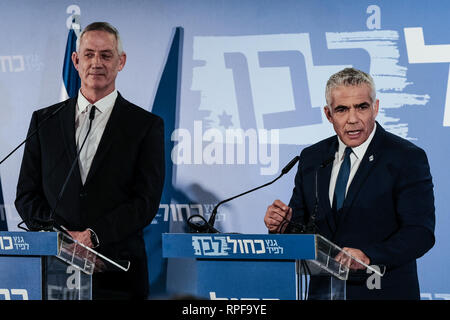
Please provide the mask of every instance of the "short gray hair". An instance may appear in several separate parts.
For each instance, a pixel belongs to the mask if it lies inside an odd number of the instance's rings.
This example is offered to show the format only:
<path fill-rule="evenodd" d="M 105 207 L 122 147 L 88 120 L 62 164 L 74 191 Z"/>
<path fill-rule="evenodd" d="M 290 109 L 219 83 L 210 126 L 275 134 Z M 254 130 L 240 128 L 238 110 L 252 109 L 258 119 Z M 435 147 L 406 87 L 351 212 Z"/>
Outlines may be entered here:
<path fill-rule="evenodd" d="M 80 42 L 81 44 L 81 39 L 86 32 L 91 31 L 104 31 L 106 32 L 114 35 L 116 39 L 117 43 L 117 51 L 120 56 L 123 52 L 123 47 L 121 39 L 118 30 L 113 26 L 107 22 L 93 22 L 84 28 L 79 37 L 77 38 L 76 47 L 77 52 L 79 52 Z"/>
<path fill-rule="evenodd" d="M 372 77 L 368 74 L 360 70 L 353 68 L 346 68 L 332 75 L 327 82 L 326 86 L 325 95 L 327 106 L 331 109 L 331 94 L 332 90 L 338 87 L 343 86 L 360 86 L 364 84 L 368 85 L 368 86 L 371 91 L 371 95 L 372 103 L 374 103 L 376 99 L 376 89 L 375 84 Z"/>

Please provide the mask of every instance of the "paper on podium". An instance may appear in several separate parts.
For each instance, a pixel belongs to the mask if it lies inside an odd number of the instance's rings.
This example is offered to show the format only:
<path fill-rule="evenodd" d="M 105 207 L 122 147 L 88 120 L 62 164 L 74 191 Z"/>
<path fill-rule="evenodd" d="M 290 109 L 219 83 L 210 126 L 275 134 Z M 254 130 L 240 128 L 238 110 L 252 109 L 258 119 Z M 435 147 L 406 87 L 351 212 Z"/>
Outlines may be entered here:
<path fill-rule="evenodd" d="M 85 273 L 91 275 L 95 272 L 114 271 L 128 271 L 130 265 L 130 261 L 115 261 L 84 245 L 63 232 L 58 232 L 58 252 L 57 257 L 66 262 L 77 267 Z"/>

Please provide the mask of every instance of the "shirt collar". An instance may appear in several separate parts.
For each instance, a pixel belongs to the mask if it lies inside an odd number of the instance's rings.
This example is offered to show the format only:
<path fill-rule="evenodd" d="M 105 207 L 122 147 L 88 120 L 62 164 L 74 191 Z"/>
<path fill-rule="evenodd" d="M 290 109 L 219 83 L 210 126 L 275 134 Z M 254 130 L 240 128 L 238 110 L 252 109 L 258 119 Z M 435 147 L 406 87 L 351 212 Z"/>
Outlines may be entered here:
<path fill-rule="evenodd" d="M 106 96 L 99 100 L 94 103 L 95 106 L 97 110 L 103 113 L 104 112 L 113 107 L 116 99 L 118 95 L 117 89 L 115 89 L 115 90 Z M 78 113 L 83 111 L 92 104 L 85 98 L 81 92 L 81 90 L 79 90 L 77 102 L 78 109 Z"/>
<path fill-rule="evenodd" d="M 375 125 L 372 131 L 367 140 L 360 145 L 356 147 L 352 148 L 353 153 L 358 159 L 362 159 L 368 147 L 374 136 L 376 130 L 377 124 L 375 121 Z M 341 140 L 338 135 L 339 148 L 338 149 L 338 159 L 342 160 L 342 158 L 344 155 L 345 148 L 347 147 Z"/>

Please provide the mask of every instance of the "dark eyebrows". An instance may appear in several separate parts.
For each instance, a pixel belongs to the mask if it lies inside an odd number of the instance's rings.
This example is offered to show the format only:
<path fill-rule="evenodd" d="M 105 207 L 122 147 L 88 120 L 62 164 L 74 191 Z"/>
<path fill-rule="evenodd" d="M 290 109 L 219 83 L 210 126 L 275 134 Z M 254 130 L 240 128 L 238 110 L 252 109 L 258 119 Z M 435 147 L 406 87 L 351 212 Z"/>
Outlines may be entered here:
<path fill-rule="evenodd" d="M 334 109 L 334 110 L 339 109 L 347 109 L 350 107 L 343 105 L 337 105 L 339 106 L 335 106 Z"/>
<path fill-rule="evenodd" d="M 104 50 L 101 50 L 100 53 L 112 53 L 115 51 L 108 49 Z M 85 52 L 90 52 L 88 53 L 95 52 L 95 50 L 93 49 L 86 48 L 84 51 Z"/>
<path fill-rule="evenodd" d="M 361 102 L 363 103 L 353 105 L 354 108 L 367 107 L 369 107 L 371 104 L 367 102 Z M 333 110 L 340 109 L 345 108 L 343 109 L 348 109 L 351 107 L 344 105 L 339 105 L 333 108 L 335 109 Z"/>
<path fill-rule="evenodd" d="M 357 108 L 360 107 L 368 107 L 371 105 L 367 102 L 365 102 L 355 105 L 353 106 Z"/>

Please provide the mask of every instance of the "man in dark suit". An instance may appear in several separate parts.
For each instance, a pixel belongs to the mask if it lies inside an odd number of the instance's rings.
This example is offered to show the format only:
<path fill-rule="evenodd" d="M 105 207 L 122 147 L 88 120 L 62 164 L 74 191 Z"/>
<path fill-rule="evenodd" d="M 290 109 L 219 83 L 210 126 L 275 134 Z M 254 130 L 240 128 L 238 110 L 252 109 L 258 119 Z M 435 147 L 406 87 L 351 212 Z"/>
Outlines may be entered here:
<path fill-rule="evenodd" d="M 146 298 L 149 292 L 148 283 L 147 261 L 142 229 L 151 222 L 158 210 L 164 181 L 164 149 L 163 122 L 161 118 L 125 100 L 115 88 L 116 75 L 124 68 L 126 58 L 117 29 L 107 23 L 97 22 L 89 25 L 83 31 L 72 59 L 81 79 L 81 87 L 77 97 L 34 112 L 31 121 L 29 132 L 37 128 L 41 121 L 62 106 L 56 114 L 47 120 L 35 135 L 26 144 L 17 188 L 16 209 L 31 230 L 41 229 L 43 225 L 55 223 L 68 229 L 73 238 L 113 259 L 131 261 L 129 272 L 109 272 L 93 273 L 93 299 L 136 298 Z M 59 201 L 58 196 L 80 149 L 77 164 Z"/>
<path fill-rule="evenodd" d="M 276 233 L 296 232 L 309 222 L 314 222 L 317 232 L 336 244 L 350 254 L 368 265 L 375 265 L 381 270 L 386 270 L 377 288 L 369 288 L 367 280 L 370 275 L 360 263 L 352 263 L 350 277 L 346 284 L 347 299 L 420 299 L 416 260 L 427 252 L 434 244 L 435 211 L 432 179 L 428 162 L 425 152 L 410 142 L 385 131 L 375 120 L 379 107 L 379 102 L 376 98 L 374 81 L 367 73 L 351 68 L 347 68 L 331 76 L 327 84 L 326 93 L 327 106 L 323 109 L 337 135 L 324 140 L 304 149 L 301 153 L 293 193 L 288 206 L 278 199 L 268 207 L 264 220 L 269 232 Z M 314 296 L 326 281 L 320 277 L 311 277 L 310 296 Z"/>

